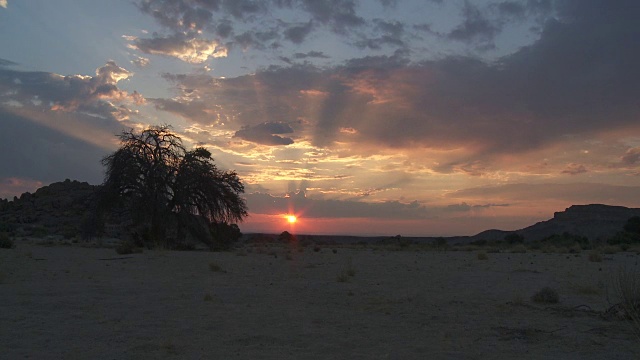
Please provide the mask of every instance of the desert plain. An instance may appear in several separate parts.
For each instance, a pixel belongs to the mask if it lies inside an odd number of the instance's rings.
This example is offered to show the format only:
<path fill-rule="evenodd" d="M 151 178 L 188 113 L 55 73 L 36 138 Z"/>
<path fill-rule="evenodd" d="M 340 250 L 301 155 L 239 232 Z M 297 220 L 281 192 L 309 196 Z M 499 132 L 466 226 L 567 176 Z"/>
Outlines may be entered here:
<path fill-rule="evenodd" d="M 587 252 L 568 254 L 534 252 L 518 253 L 486 253 L 486 259 L 476 251 L 425 251 L 417 247 L 394 251 L 380 247 L 295 247 L 287 245 L 248 246 L 229 252 L 147 250 L 139 254 L 119 255 L 113 249 L 70 245 L 42 246 L 29 241 L 18 241 L 13 249 L 0 249 L 0 358 L 5 359 L 635 359 L 640 358 L 640 340 L 634 332 L 632 322 L 605 313 L 617 300 L 612 284 L 620 269 L 637 269 L 640 256 L 634 251 L 602 255 L 601 261 L 590 261 Z M 558 291 L 558 303 L 537 303 L 531 297 L 545 286 Z"/>

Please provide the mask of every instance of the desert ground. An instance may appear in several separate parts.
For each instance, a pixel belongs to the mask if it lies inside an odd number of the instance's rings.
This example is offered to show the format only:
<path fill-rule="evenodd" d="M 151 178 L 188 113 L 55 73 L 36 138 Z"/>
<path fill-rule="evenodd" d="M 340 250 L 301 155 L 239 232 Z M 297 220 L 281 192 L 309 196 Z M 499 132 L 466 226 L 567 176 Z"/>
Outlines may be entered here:
<path fill-rule="evenodd" d="M 588 254 L 500 253 L 487 253 L 487 259 L 479 259 L 477 251 L 425 251 L 410 248 L 399 251 L 371 248 L 323 247 L 298 249 L 286 245 L 244 248 L 233 252 L 176 251 L 146 250 L 141 254 L 119 255 L 113 249 L 72 246 L 44 246 L 22 241 L 12 249 L 0 249 L 0 359 L 431 359 L 640 359 L 640 339 L 635 335 L 631 321 L 603 315 L 616 302 L 611 283 L 620 268 L 637 268 L 640 256 L 633 252 L 604 255 L 601 262 L 589 261 Z M 533 302 L 532 295 L 546 286 L 557 290 L 560 302 L 550 304 Z"/>

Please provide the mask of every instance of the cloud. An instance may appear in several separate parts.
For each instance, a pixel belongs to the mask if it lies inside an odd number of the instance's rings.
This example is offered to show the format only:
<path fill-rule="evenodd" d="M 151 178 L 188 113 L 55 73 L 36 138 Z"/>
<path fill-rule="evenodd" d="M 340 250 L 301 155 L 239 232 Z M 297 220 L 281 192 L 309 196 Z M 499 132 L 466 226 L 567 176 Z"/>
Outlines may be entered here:
<path fill-rule="evenodd" d="M 313 29 L 313 24 L 311 21 L 305 24 L 292 26 L 288 28 L 284 32 L 284 37 L 288 40 L 296 44 L 301 44 Z"/>
<path fill-rule="evenodd" d="M 392 201 L 374 202 L 369 202 L 353 200 L 338 200 L 307 197 L 305 191 L 301 191 L 289 193 L 285 196 L 276 196 L 265 193 L 255 192 L 246 195 L 247 203 L 252 213 L 259 214 L 278 214 L 288 211 L 287 209 L 294 209 L 306 218 L 364 218 L 410 220 L 423 219 L 430 219 L 457 213 L 464 214 L 471 212 L 480 212 L 493 207 L 504 207 L 508 204 L 492 204 L 470 205 L 466 203 L 427 207 L 417 201 L 407 202 Z"/>
<path fill-rule="evenodd" d="M 320 51 L 310 51 L 306 53 L 296 53 L 292 56 L 296 59 L 317 58 L 327 59 L 330 57 Z"/>
<path fill-rule="evenodd" d="M 639 132 L 637 100 L 640 96 L 640 72 L 635 64 L 640 62 L 640 51 L 629 34 L 640 34 L 637 18 L 638 10 L 630 6 L 619 15 L 599 14 L 586 9 L 601 6 L 593 0 L 593 4 L 560 10 L 558 19 L 547 22 L 537 41 L 493 62 L 486 62 L 470 56 L 449 56 L 434 60 L 410 61 L 403 50 L 390 55 L 355 58 L 338 65 L 321 67 L 310 64 L 263 68 L 250 75 L 222 79 L 203 73 L 166 75 L 177 95 L 170 99 L 153 99 L 156 106 L 202 124 L 217 124 L 233 132 L 265 123 L 286 122 L 296 133 L 296 143 L 306 143 L 319 148 L 338 148 L 350 154 L 379 153 L 403 149 L 407 152 L 440 152 L 425 166 L 438 173 L 457 172 L 481 177 L 496 169 L 496 161 L 552 148 L 558 155 L 565 146 L 576 146 L 578 141 L 596 140 L 599 134 L 616 131 L 631 135 Z M 554 167 L 554 174 L 574 174 L 597 167 L 585 160 L 570 168 Z M 533 5 L 528 5 L 525 11 L 529 14 Z M 562 165 L 576 160 L 564 159 Z"/>
<path fill-rule="evenodd" d="M 535 184 L 516 183 L 496 186 L 484 186 L 458 190 L 447 194 L 447 198 L 463 199 L 479 201 L 502 202 L 529 202 L 556 201 L 578 204 L 598 203 L 634 206 L 634 201 L 640 197 L 640 186 L 620 186 L 597 183 L 579 183 L 559 184 L 555 183 Z"/>
<path fill-rule="evenodd" d="M 134 40 L 130 47 L 148 54 L 160 55 L 177 58 L 183 61 L 194 64 L 199 64 L 205 62 L 210 58 L 227 57 L 227 48 L 222 44 L 214 40 L 208 40 L 177 34 L 169 37 L 162 37 L 157 35 L 150 39 L 140 38 Z"/>
<path fill-rule="evenodd" d="M 491 46 L 494 38 L 501 30 L 500 26 L 496 23 L 486 18 L 479 8 L 467 1 L 465 2 L 462 13 L 464 20 L 463 22 L 446 35 L 449 39 L 466 42 L 478 42 L 483 43 L 487 46 Z"/>
<path fill-rule="evenodd" d="M 249 126 L 243 128 L 235 133 L 234 137 L 240 138 L 249 141 L 265 145 L 277 146 L 278 145 L 289 145 L 295 142 L 290 138 L 280 136 L 276 134 L 289 134 L 295 132 L 288 124 L 282 123 L 263 123 L 258 125 L 249 127 Z"/>
<path fill-rule="evenodd" d="M 6 67 L 18 65 L 18 64 L 12 61 L 0 58 L 0 67 Z"/>
<path fill-rule="evenodd" d="M 621 160 L 624 165 L 631 166 L 640 165 L 640 147 L 636 147 L 634 148 L 628 149 L 626 153 L 622 156 Z"/>
<path fill-rule="evenodd" d="M 139 56 L 136 56 L 136 58 L 130 62 L 137 66 L 141 68 L 148 66 L 150 64 L 150 60 L 147 58 Z"/>
<path fill-rule="evenodd" d="M 131 93 L 117 88 L 117 83 L 126 79 L 134 74 L 119 66 L 113 61 L 108 61 L 104 66 L 97 68 L 95 76 L 75 75 L 62 76 L 57 74 L 42 72 L 24 72 L 0 69 L 0 89 L 12 89 L 0 96 L 0 103 L 9 101 L 20 106 L 38 107 L 42 110 L 49 110 L 67 112 L 80 112 L 108 119 L 116 119 L 121 120 L 129 118 L 130 112 L 125 104 L 140 104 L 145 102 L 144 98 L 137 92 Z"/>
<path fill-rule="evenodd" d="M 0 7 L 5 8 L 7 8 L 8 4 L 8 1 L 6 0 L 0 0 Z"/>
<path fill-rule="evenodd" d="M 572 164 L 568 164 L 566 169 L 562 171 L 563 174 L 574 175 L 582 174 L 588 172 L 587 168 L 583 165 L 582 164 L 570 163 Z"/>

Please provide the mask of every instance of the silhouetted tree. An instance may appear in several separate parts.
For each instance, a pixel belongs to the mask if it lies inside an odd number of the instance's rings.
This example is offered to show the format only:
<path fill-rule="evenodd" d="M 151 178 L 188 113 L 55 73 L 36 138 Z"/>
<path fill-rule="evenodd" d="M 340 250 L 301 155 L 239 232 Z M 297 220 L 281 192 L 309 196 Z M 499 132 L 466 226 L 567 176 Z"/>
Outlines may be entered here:
<path fill-rule="evenodd" d="M 213 242 L 209 226 L 213 223 L 223 223 L 238 222 L 248 215 L 245 200 L 240 196 L 244 191 L 244 186 L 234 171 L 220 171 L 215 165 L 209 151 L 200 146 L 188 152 L 183 145 L 181 138 L 171 132 L 169 126 L 153 126 L 139 133 L 132 130 L 125 131 L 120 135 L 121 147 L 116 151 L 102 160 L 106 173 L 101 196 L 103 208 L 122 205 L 129 209 L 135 224 L 148 226 L 145 241 L 158 242 L 169 242 L 169 245 L 175 245 L 183 240 L 186 231 L 211 246 Z M 175 231 L 175 238 L 168 239 L 168 229 Z"/>

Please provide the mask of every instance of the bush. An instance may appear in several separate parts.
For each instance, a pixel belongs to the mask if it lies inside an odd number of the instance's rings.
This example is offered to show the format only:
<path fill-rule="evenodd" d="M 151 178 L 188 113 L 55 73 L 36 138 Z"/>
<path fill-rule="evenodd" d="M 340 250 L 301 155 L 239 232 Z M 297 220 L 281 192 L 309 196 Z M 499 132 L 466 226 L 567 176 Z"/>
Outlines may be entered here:
<path fill-rule="evenodd" d="M 614 289 L 621 302 L 621 305 L 625 313 L 626 318 L 632 321 L 633 329 L 636 334 L 640 339 L 640 275 L 636 269 L 621 268 L 614 280 Z"/>
<path fill-rule="evenodd" d="M 600 253 L 596 251 L 592 251 L 589 255 L 588 260 L 591 262 L 602 262 L 602 257 Z"/>
<path fill-rule="evenodd" d="M 217 264 L 213 262 L 211 262 L 210 264 L 209 262 L 209 267 L 210 271 L 215 272 L 223 272 L 223 269 Z"/>
<path fill-rule="evenodd" d="M 9 236 L 7 233 L 0 233 L 0 248 L 3 248 L 8 249 L 13 248 L 14 244 L 14 242 Z"/>
<path fill-rule="evenodd" d="M 140 247 L 136 247 L 134 243 L 130 241 L 122 241 L 115 249 L 118 254 L 125 255 L 125 254 L 142 253 L 143 251 L 144 250 Z"/>
<path fill-rule="evenodd" d="M 512 233 L 508 235 L 507 234 L 504 238 L 504 241 L 512 245 L 515 244 L 520 244 L 524 242 L 524 237 L 521 235 L 516 233 Z"/>
<path fill-rule="evenodd" d="M 640 242 L 640 235 L 638 234 L 626 231 L 621 231 L 617 233 L 612 237 L 608 239 L 607 238 L 607 243 L 611 245 L 628 244 L 636 243 Z"/>
<path fill-rule="evenodd" d="M 213 238 L 213 243 L 212 250 L 217 251 L 225 251 L 230 250 L 234 243 L 235 243 L 241 238 L 242 234 L 237 224 L 229 224 L 222 222 L 218 223 L 214 223 L 210 224 L 209 229 Z"/>
<path fill-rule="evenodd" d="M 532 296 L 532 301 L 533 301 L 537 303 L 558 303 L 559 301 L 559 296 L 556 290 L 547 286 L 536 293 Z"/>
<path fill-rule="evenodd" d="M 557 247 L 562 248 L 569 248 L 579 246 L 584 250 L 588 250 L 591 246 L 587 237 L 581 236 L 569 233 L 570 232 L 564 232 L 562 235 L 556 234 L 550 236 L 542 240 L 543 243 L 550 244 Z"/>
<path fill-rule="evenodd" d="M 629 218 L 624 226 L 624 231 L 628 232 L 633 234 L 640 235 L 640 216 L 636 216 Z"/>
<path fill-rule="evenodd" d="M 488 257 L 486 252 L 482 251 L 477 254 L 477 259 L 480 260 L 488 260 Z"/>

